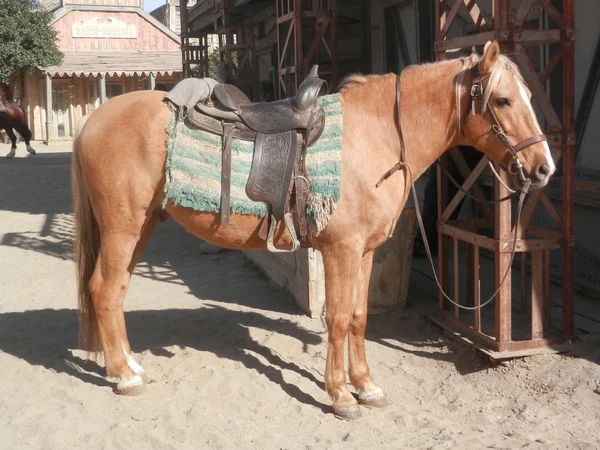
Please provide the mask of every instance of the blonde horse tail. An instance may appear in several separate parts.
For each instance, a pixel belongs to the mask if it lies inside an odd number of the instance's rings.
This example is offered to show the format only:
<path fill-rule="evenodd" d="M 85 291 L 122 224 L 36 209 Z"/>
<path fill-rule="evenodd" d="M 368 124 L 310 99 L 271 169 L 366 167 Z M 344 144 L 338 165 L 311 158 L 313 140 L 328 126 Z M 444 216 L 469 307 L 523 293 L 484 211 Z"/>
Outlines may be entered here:
<path fill-rule="evenodd" d="M 82 175 L 82 171 L 79 156 L 82 144 L 79 135 L 88 117 L 85 117 L 77 131 L 73 146 L 71 174 L 75 228 L 74 257 L 76 265 L 76 271 L 78 286 L 79 332 L 80 346 L 89 353 L 95 353 L 101 350 L 98 324 L 89 285 L 99 255 L 100 243 L 100 236 L 98 224 L 93 213 L 86 187 Z"/>

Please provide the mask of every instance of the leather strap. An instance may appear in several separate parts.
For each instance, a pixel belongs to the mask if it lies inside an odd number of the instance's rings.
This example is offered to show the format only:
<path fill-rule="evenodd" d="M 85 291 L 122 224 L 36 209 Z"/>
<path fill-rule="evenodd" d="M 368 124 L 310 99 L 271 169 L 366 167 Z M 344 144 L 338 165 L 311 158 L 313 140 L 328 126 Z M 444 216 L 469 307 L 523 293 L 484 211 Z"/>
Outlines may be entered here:
<path fill-rule="evenodd" d="M 547 141 L 547 137 L 543 134 L 539 134 L 541 135 L 534 136 L 521 142 L 513 147 L 515 152 L 517 153 L 521 151 L 530 146 L 540 142 Z"/>
<path fill-rule="evenodd" d="M 376 184 L 377 189 L 382 183 L 393 175 L 397 171 L 407 166 L 406 161 L 405 148 L 401 124 L 401 97 L 400 86 L 401 88 L 400 79 L 400 75 L 396 75 L 396 99 L 397 121 L 398 130 L 400 145 L 400 158 L 398 163 L 397 163 L 383 175 L 380 179 Z"/>
<path fill-rule="evenodd" d="M 221 224 L 224 228 L 228 226 L 230 217 L 230 196 L 231 174 L 231 161 L 232 139 L 233 124 L 229 123 L 224 123 L 223 126 L 224 131 L 223 135 L 222 154 L 221 194 Z"/>

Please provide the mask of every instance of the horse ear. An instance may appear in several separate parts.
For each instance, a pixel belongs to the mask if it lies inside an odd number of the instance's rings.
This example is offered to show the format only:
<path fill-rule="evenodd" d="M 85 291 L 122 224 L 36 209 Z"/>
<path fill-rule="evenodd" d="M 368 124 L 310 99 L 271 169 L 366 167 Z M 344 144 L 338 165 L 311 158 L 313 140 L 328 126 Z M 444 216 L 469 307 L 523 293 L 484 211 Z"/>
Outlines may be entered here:
<path fill-rule="evenodd" d="M 500 47 L 497 41 L 490 42 L 488 41 L 484 48 L 484 52 L 482 60 L 480 62 L 480 73 L 485 74 L 490 73 L 494 66 L 500 55 Z"/>

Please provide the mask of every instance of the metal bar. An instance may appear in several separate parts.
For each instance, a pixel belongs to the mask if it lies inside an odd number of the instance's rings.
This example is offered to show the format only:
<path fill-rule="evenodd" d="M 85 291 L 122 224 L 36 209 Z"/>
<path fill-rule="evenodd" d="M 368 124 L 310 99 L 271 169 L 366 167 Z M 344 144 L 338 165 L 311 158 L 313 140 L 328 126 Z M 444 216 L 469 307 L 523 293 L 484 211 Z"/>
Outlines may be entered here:
<path fill-rule="evenodd" d="M 448 50 L 461 49 L 469 49 L 473 46 L 478 46 L 483 45 L 489 41 L 497 38 L 497 31 L 490 31 L 470 36 L 464 36 L 451 39 L 447 39 L 442 41 L 436 41 L 435 46 L 436 53 L 443 52 Z"/>
<path fill-rule="evenodd" d="M 514 352 L 519 351 L 540 349 L 549 347 L 554 346 L 565 343 L 565 338 L 553 338 L 551 339 L 530 340 L 524 341 L 520 341 L 510 342 L 505 344 L 501 346 L 501 352 Z"/>
<path fill-rule="evenodd" d="M 474 327 L 476 331 L 481 332 L 481 309 L 479 308 L 480 304 L 480 296 L 481 292 L 480 285 L 480 257 L 479 246 L 475 245 L 473 247 L 473 265 L 472 269 L 473 273 L 474 293 L 474 305 L 476 308 L 474 311 Z"/>
<path fill-rule="evenodd" d="M 446 37 L 447 33 L 455 18 L 460 8 L 463 4 L 462 0 L 457 0 L 453 6 L 452 7 L 447 17 L 445 22 L 442 27 L 440 33 L 441 33 L 441 37 Z"/>
<path fill-rule="evenodd" d="M 544 308 L 544 325 L 549 328 L 551 321 L 551 275 L 550 271 L 551 267 L 550 258 L 550 251 L 546 250 L 544 253 L 544 288 L 543 292 Z"/>
<path fill-rule="evenodd" d="M 600 35 L 597 41 L 595 50 L 582 94 L 580 104 L 577 112 L 575 129 L 576 137 L 576 150 L 575 159 L 577 159 L 585 133 L 586 128 L 600 84 Z"/>
<path fill-rule="evenodd" d="M 563 109 L 563 120 L 566 146 L 563 158 L 563 232 L 567 239 L 567 244 L 563 246 L 563 335 L 568 338 L 574 335 L 574 316 L 573 297 L 574 293 L 573 248 L 574 244 L 571 240 L 574 235 L 574 187 L 573 183 L 574 173 L 574 162 L 575 144 L 574 139 L 569 136 L 574 130 L 574 77 L 575 57 L 574 40 L 566 39 L 563 43 L 564 50 L 563 77 L 563 92 L 564 98 Z M 564 26 L 569 29 L 574 29 L 575 21 L 574 0 L 563 0 L 563 14 Z"/>
<path fill-rule="evenodd" d="M 468 11 L 474 23 L 480 31 L 483 29 L 487 29 L 487 23 L 477 4 L 475 0 L 462 0 Z"/>
<path fill-rule="evenodd" d="M 560 216 L 556 210 L 548 197 L 544 191 L 541 196 L 541 202 L 549 214 L 556 224 L 560 226 L 562 221 Z"/>
<path fill-rule="evenodd" d="M 499 290 L 495 300 L 495 335 L 499 345 L 504 344 L 511 341 L 512 337 L 511 296 L 512 286 L 510 268 L 509 266 L 511 259 L 510 253 L 503 253 L 495 252 L 495 288 Z M 498 240 L 509 240 L 511 237 L 511 206 L 509 202 L 497 202 L 495 205 L 495 238 Z M 502 184 L 495 180 L 495 198 L 501 198 L 509 194 Z M 508 175 L 505 171 L 500 171 L 500 175 L 507 187 L 510 181 Z"/>
<path fill-rule="evenodd" d="M 544 294 L 543 283 L 543 253 L 540 251 L 533 251 L 531 259 L 531 272 L 532 276 L 531 291 L 531 339 L 535 340 L 543 338 L 543 298 Z"/>
<path fill-rule="evenodd" d="M 440 40 L 440 33 L 441 13 L 443 8 L 445 10 L 444 0 L 435 0 L 434 13 L 434 21 L 435 19 L 434 28 L 434 41 L 436 42 Z"/>
<path fill-rule="evenodd" d="M 517 11 L 514 16 L 513 20 L 513 24 L 516 29 L 522 29 L 524 22 L 532 7 L 535 1 L 536 0 L 522 0 L 522 1 Z"/>
<path fill-rule="evenodd" d="M 454 238 L 453 240 L 454 260 L 454 302 L 460 305 L 460 300 L 459 298 L 460 294 L 459 271 L 459 252 L 458 239 Z M 460 316 L 460 310 L 458 305 L 454 305 L 454 309 L 455 317 L 458 320 Z"/>
<path fill-rule="evenodd" d="M 465 303 L 469 306 L 473 306 L 474 293 L 475 287 L 474 272 L 473 267 L 475 262 L 474 259 L 474 245 L 466 244 L 467 259 L 466 282 L 466 299 Z"/>
<path fill-rule="evenodd" d="M 544 9 L 550 18 L 554 21 L 558 28 L 565 28 L 565 24 L 563 22 L 565 19 L 555 7 L 547 0 L 537 0 L 538 4 Z M 567 28 L 571 28 L 567 25 L 566 26 Z M 573 0 L 566 0 L 571 1 Z"/>
<path fill-rule="evenodd" d="M 466 180 L 470 177 L 471 171 L 462 154 L 456 147 L 452 147 L 449 151 L 462 177 Z M 493 212 L 487 204 L 480 204 L 480 208 L 484 216 L 488 220 L 493 221 Z M 485 194 L 479 184 L 473 184 L 473 193 L 481 199 L 485 199 Z M 480 171 L 477 176 L 482 172 L 487 165 L 486 158 L 482 158 L 473 171 L 473 173 Z"/>
<path fill-rule="evenodd" d="M 438 226 L 438 271 L 440 275 L 440 281 L 444 290 L 447 290 L 448 286 L 448 263 L 445 257 L 444 237 L 441 227 Z M 439 182 L 441 179 L 441 169 L 439 165 L 437 168 L 437 181 L 438 200 L 437 209 L 439 218 L 441 215 L 442 209 L 445 202 L 446 195 L 444 183 Z M 444 297 L 441 289 L 440 288 L 438 293 L 439 297 L 439 310 L 444 311 Z M 440 164 L 445 164 L 446 157 L 442 157 Z"/>
<path fill-rule="evenodd" d="M 543 45 L 561 42 L 561 30 L 523 30 L 514 34 L 513 39 L 515 42 L 520 43 L 526 46 L 539 45 Z"/>
<path fill-rule="evenodd" d="M 331 14 L 330 22 L 331 20 L 330 29 L 331 55 L 331 68 L 332 72 L 331 77 L 331 85 L 332 89 L 336 89 L 338 82 L 338 68 L 337 47 L 338 29 L 337 0 L 330 0 L 329 5 L 329 9 L 328 14 Z"/>
<path fill-rule="evenodd" d="M 550 229 L 538 227 L 529 227 L 528 232 L 532 235 L 538 237 L 550 239 L 563 239 L 562 232 L 556 231 Z"/>
<path fill-rule="evenodd" d="M 522 313 L 527 313 L 527 299 L 528 298 L 527 291 L 527 282 L 528 278 L 527 267 L 527 252 L 522 252 L 520 256 L 521 256 L 521 287 L 520 285 L 521 291 L 521 309 Z"/>
<path fill-rule="evenodd" d="M 291 21 L 294 19 L 295 15 L 295 14 L 293 11 L 282 16 L 277 18 L 277 24 L 281 24 L 285 22 Z"/>
<path fill-rule="evenodd" d="M 558 249 L 561 247 L 562 238 L 555 238 L 553 239 L 517 239 L 516 244 L 515 252 L 521 252 L 545 250 Z M 505 240 L 500 240 L 498 243 L 499 253 L 512 253 L 513 239 Z"/>
<path fill-rule="evenodd" d="M 295 55 L 293 59 L 296 67 L 294 90 L 294 95 L 304 77 L 305 69 L 303 65 L 303 44 L 302 21 L 302 0 L 294 0 L 294 11 L 295 15 L 294 20 L 295 27 L 294 46 Z"/>
<path fill-rule="evenodd" d="M 444 0 L 438 0 L 439 11 L 436 18 L 436 41 L 446 37 L 442 35 L 441 30 L 444 26 L 447 19 L 447 14 L 445 5 Z"/>
<path fill-rule="evenodd" d="M 471 231 L 462 229 L 449 224 L 439 224 L 438 229 L 439 233 L 452 237 L 471 244 L 475 244 L 486 249 L 494 251 L 498 251 L 498 245 L 497 241 L 491 238 L 475 233 Z"/>
<path fill-rule="evenodd" d="M 498 351 L 500 350 L 500 346 L 498 342 L 489 336 L 458 320 L 453 316 L 442 312 L 441 317 L 466 334 L 474 339 L 484 343 L 490 348 Z"/>
<path fill-rule="evenodd" d="M 291 36 L 292 33 L 294 28 L 294 22 L 291 22 L 288 31 L 283 48 L 282 49 L 280 54 L 279 69 L 281 70 L 285 61 L 285 55 L 287 52 L 287 50 Z"/>
<path fill-rule="evenodd" d="M 540 84 L 544 84 L 550 76 L 552 72 L 555 69 L 562 59 L 564 52 L 562 46 L 553 56 L 539 77 Z"/>
<path fill-rule="evenodd" d="M 561 122 L 556 113 L 548 97 L 545 93 L 543 86 L 541 85 L 533 67 L 532 66 L 528 56 L 523 53 L 520 47 L 515 48 L 514 56 L 517 61 L 530 90 L 544 116 L 549 123 L 552 130 L 561 130 L 562 126 Z"/>

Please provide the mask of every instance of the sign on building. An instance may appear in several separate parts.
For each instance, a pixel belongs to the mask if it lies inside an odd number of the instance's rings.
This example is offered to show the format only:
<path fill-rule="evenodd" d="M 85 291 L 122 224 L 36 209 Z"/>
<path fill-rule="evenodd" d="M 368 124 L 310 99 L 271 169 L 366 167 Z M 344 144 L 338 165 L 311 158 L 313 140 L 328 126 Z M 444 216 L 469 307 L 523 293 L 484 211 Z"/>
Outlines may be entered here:
<path fill-rule="evenodd" d="M 137 30 L 135 25 L 126 23 L 113 18 L 108 18 L 108 22 L 101 22 L 99 17 L 95 17 L 89 20 L 79 22 L 72 24 L 72 38 L 137 38 Z"/>

